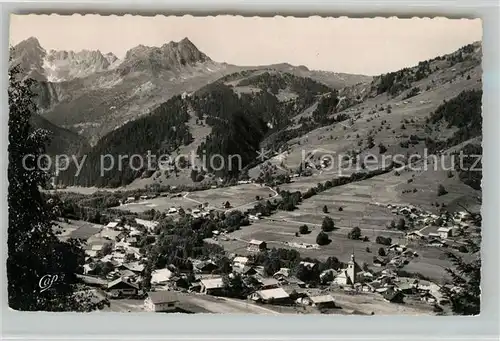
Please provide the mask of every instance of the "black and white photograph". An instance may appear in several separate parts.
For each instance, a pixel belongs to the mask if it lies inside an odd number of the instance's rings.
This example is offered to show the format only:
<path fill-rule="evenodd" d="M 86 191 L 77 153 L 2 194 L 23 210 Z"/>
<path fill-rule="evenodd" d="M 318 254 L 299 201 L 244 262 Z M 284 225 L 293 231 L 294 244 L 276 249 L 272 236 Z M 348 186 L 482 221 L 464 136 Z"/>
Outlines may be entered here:
<path fill-rule="evenodd" d="M 397 315 L 423 316 L 478 315 L 481 307 L 482 105 L 482 23 L 481 19 L 417 18 L 281 17 L 206 16 L 72 15 L 14 14 L 10 16 L 8 82 L 8 201 L 7 280 L 9 308 L 20 311 L 284 315 L 318 314 L 362 316 Z"/>

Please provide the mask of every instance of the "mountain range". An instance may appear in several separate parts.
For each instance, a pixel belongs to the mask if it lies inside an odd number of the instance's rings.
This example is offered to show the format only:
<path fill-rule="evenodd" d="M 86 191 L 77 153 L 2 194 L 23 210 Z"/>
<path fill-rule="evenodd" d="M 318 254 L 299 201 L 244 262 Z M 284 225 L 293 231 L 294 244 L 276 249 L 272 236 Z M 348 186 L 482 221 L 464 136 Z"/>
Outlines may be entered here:
<path fill-rule="evenodd" d="M 173 96 L 186 92 L 190 93 L 209 83 L 229 74 L 248 70 L 263 69 L 276 70 L 314 79 L 334 88 L 338 88 L 370 81 L 372 77 L 309 70 L 303 66 L 296 67 L 285 63 L 266 66 L 238 66 L 212 60 L 202 52 L 187 38 L 177 42 L 170 42 L 158 47 L 151 47 L 140 45 L 130 49 L 121 61 L 111 53 L 104 54 L 99 51 L 47 51 L 42 47 L 37 39 L 32 37 L 17 44 L 12 50 L 12 63 L 20 64 L 27 76 L 38 80 L 38 101 L 44 117 L 56 125 L 72 130 L 83 136 L 93 145 L 106 134 L 126 123 L 148 113 L 153 109 Z"/>

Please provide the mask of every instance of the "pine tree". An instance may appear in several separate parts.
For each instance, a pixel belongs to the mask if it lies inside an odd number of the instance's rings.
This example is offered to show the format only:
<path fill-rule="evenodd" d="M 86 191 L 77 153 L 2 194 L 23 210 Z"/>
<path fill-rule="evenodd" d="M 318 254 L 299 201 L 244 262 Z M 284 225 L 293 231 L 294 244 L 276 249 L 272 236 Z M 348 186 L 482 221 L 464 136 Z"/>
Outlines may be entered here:
<path fill-rule="evenodd" d="M 44 310 L 51 311 L 87 311 L 96 308 L 90 302 L 90 297 L 85 293 L 76 293 L 74 285 L 76 281 L 75 273 L 84 260 L 84 254 L 78 241 L 72 240 L 65 242 L 59 241 L 53 228 L 53 216 L 39 190 L 47 181 L 48 174 L 36 165 L 36 158 L 44 152 L 44 144 L 48 139 L 48 131 L 32 129 L 29 122 L 31 115 L 36 114 L 37 109 L 33 99 L 32 87 L 35 81 L 28 79 L 22 80 L 19 66 L 14 66 L 9 69 L 9 124 L 8 205 L 9 209 L 7 273 L 9 306 L 14 309 L 28 311 Z M 40 280 L 47 275 L 57 279 L 48 290 L 42 291 L 40 287 Z M 35 157 L 25 159 L 25 166 L 22 159 L 31 154 Z"/>
<path fill-rule="evenodd" d="M 145 268 L 144 275 L 142 279 L 141 286 L 141 287 L 144 292 L 148 292 L 151 288 L 152 273 L 150 264 L 148 264 Z"/>
<path fill-rule="evenodd" d="M 475 259 L 470 261 L 466 261 L 461 257 L 451 252 L 446 252 L 446 254 L 453 264 L 454 268 L 447 268 L 446 271 L 451 276 L 453 284 L 456 288 L 442 287 L 443 295 L 451 302 L 452 310 L 455 314 L 464 315 L 476 315 L 480 313 L 481 290 L 480 286 L 481 278 L 481 265 L 479 245 L 472 241 L 468 241 L 467 247 L 471 253 L 475 254 Z"/>

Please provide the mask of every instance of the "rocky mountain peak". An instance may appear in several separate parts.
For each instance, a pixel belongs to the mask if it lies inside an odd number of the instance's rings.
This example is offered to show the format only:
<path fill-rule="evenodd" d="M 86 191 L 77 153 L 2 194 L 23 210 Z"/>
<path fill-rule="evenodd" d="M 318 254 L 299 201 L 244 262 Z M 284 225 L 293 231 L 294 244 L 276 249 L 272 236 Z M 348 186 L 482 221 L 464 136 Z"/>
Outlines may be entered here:
<path fill-rule="evenodd" d="M 40 44 L 38 39 L 34 37 L 30 37 L 20 42 L 16 45 L 13 47 L 17 50 L 28 51 L 37 51 L 45 53 L 45 51 Z"/>
<path fill-rule="evenodd" d="M 44 80 L 43 61 L 47 53 L 41 46 L 37 38 L 31 37 L 27 39 L 20 42 L 14 46 L 11 52 L 12 63 L 20 66 L 26 75 L 36 79 Z"/>
<path fill-rule="evenodd" d="M 78 78 L 85 77 L 93 73 L 108 70 L 111 64 L 117 61 L 117 57 L 111 53 L 104 55 L 98 50 L 83 50 L 78 52 L 52 49 L 47 52 L 40 44 L 37 38 L 31 37 L 15 45 L 12 52 L 13 63 L 20 64 L 26 75 L 39 80 L 57 82 L 70 80 L 74 78 Z"/>
<path fill-rule="evenodd" d="M 194 65 L 201 62 L 210 61 L 210 58 L 200 51 L 187 37 L 178 42 L 172 41 L 164 44 L 160 47 L 151 47 L 139 45 L 127 51 L 124 62 L 121 66 L 123 72 L 143 70 L 157 71 L 162 70 L 179 70 L 188 65 Z"/>
<path fill-rule="evenodd" d="M 44 60 L 44 68 L 48 79 L 52 81 L 61 81 L 75 78 L 79 78 L 87 76 L 93 73 L 100 72 L 107 70 L 111 63 L 99 50 L 83 50 L 78 52 L 70 51 L 57 51 L 51 50 Z"/>
<path fill-rule="evenodd" d="M 118 60 L 118 58 L 113 53 L 109 52 L 110 53 L 106 53 L 104 56 L 107 60 L 109 64 L 112 64 Z"/>
<path fill-rule="evenodd" d="M 109 64 L 109 63 L 102 53 L 98 50 L 83 50 L 78 52 L 70 51 L 57 51 L 51 50 L 47 56 L 47 60 L 50 62 L 66 60 L 69 62 L 77 61 L 89 63 L 95 63 L 104 64 L 105 69 Z"/>

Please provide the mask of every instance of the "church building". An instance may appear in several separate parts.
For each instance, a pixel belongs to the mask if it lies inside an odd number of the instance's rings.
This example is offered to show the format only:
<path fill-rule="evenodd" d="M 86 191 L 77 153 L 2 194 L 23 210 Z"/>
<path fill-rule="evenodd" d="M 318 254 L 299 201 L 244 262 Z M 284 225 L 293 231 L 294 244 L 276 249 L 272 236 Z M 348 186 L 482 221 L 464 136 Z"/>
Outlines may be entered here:
<path fill-rule="evenodd" d="M 353 253 L 349 262 L 348 263 L 347 268 L 341 270 L 337 276 L 334 281 L 336 284 L 343 285 L 350 285 L 352 286 L 359 281 L 360 275 L 362 271 L 361 267 L 356 263 L 355 258 Z"/>

